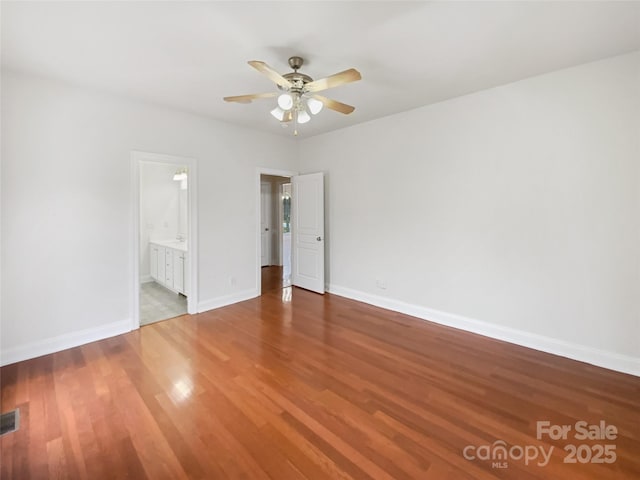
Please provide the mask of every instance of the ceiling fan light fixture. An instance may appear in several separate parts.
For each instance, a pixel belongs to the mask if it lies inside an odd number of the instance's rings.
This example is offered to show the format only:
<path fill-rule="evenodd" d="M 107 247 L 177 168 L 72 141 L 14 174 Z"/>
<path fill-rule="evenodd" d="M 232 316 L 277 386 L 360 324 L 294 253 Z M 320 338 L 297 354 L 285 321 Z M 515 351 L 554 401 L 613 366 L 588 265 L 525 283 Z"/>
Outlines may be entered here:
<path fill-rule="evenodd" d="M 278 105 L 281 109 L 285 111 L 290 110 L 293 106 L 293 100 L 292 96 L 288 93 L 284 93 L 279 96 L 277 101 Z"/>
<path fill-rule="evenodd" d="M 277 107 L 270 111 L 271 115 L 275 117 L 278 121 L 283 121 L 285 113 L 280 107 Z"/>
<path fill-rule="evenodd" d="M 312 97 L 307 99 L 307 106 L 311 114 L 315 115 L 319 113 L 322 109 L 324 105 L 322 102 Z"/>
<path fill-rule="evenodd" d="M 277 104 L 274 109 L 270 110 L 271 115 L 279 121 L 284 128 L 289 124 L 293 125 L 294 136 L 298 134 L 298 125 L 309 123 L 312 116 L 316 115 L 325 108 L 347 115 L 354 111 L 355 107 L 337 101 L 318 94 L 320 92 L 360 80 L 361 76 L 360 72 L 353 68 L 316 80 L 309 76 L 298 71 L 305 61 L 299 56 L 289 57 L 289 66 L 295 71 L 281 74 L 264 62 L 255 60 L 247 63 L 277 85 L 280 91 L 223 97 L 225 102 L 248 103 L 258 99 L 276 98 Z"/>
<path fill-rule="evenodd" d="M 303 109 L 298 112 L 297 116 L 297 120 L 299 124 L 304 124 L 310 121 L 311 118 L 309 114 Z"/>

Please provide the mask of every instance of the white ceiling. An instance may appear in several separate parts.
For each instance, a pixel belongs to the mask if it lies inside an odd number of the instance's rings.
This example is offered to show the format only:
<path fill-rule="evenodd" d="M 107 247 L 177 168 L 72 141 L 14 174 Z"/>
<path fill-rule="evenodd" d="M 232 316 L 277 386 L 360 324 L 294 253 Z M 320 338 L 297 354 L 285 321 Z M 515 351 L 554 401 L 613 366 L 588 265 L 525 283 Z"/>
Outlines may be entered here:
<path fill-rule="evenodd" d="M 362 73 L 363 80 L 322 93 L 329 97 L 356 106 L 355 112 L 347 116 L 326 109 L 300 129 L 303 138 L 558 69 L 640 49 L 640 2 L 265 2 L 5 2 L 1 3 L 2 67 L 41 75 L 130 96 L 277 134 L 292 135 L 268 114 L 276 100 L 261 100 L 248 105 L 223 103 L 222 96 L 274 91 L 276 86 L 245 63 L 249 60 L 262 60 L 282 73 L 288 72 L 287 57 L 297 54 L 306 61 L 301 71 L 317 79 L 353 67 Z"/>

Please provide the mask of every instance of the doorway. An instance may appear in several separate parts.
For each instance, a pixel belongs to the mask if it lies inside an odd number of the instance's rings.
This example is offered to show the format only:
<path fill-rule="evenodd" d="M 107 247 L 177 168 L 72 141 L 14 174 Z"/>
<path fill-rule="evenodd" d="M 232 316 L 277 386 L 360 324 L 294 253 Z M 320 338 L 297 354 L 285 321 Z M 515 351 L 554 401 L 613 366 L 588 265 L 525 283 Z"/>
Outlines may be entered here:
<path fill-rule="evenodd" d="M 133 320 L 132 328 L 189 313 L 197 313 L 197 267 L 195 243 L 195 215 L 196 209 L 195 180 L 196 168 L 194 159 L 139 152 L 132 152 L 133 187 L 135 208 L 134 225 Z"/>
<path fill-rule="evenodd" d="M 324 176 L 322 172 L 301 175 L 291 172 L 258 168 L 256 179 L 256 287 L 258 296 L 263 293 L 263 276 L 266 289 L 283 289 L 283 301 L 290 301 L 292 287 L 294 286 L 322 294 L 326 292 L 325 279 L 324 197 Z M 281 177 L 274 180 L 283 188 L 277 192 L 281 202 L 278 206 L 277 244 L 273 242 L 269 246 L 262 236 L 267 233 L 273 238 L 272 221 L 263 216 L 263 210 L 276 211 L 273 201 L 273 190 L 262 186 L 269 181 L 269 177 Z M 263 192 L 271 191 L 271 200 L 263 202 Z M 277 247 L 279 261 L 274 263 L 274 251 Z M 285 212 L 289 212 L 289 220 L 285 222 Z M 266 256 L 263 261 L 263 248 Z"/>
<path fill-rule="evenodd" d="M 261 293 L 278 290 L 291 285 L 290 213 L 291 191 L 291 176 L 260 174 L 260 237 L 259 241 L 260 247 L 260 275 Z"/>

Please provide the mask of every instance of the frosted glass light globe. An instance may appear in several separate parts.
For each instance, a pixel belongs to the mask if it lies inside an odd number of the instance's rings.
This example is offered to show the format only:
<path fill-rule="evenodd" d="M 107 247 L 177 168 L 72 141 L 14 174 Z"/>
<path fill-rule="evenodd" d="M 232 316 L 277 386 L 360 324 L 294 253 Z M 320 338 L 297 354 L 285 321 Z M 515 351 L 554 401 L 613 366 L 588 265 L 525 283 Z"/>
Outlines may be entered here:
<path fill-rule="evenodd" d="M 319 113 L 322 109 L 324 104 L 320 101 L 314 98 L 310 98 L 308 99 L 307 100 L 307 105 L 311 114 L 315 115 Z"/>
<path fill-rule="evenodd" d="M 285 93 L 279 96 L 277 101 L 278 105 L 281 109 L 286 111 L 291 109 L 293 105 L 293 100 L 291 95 L 287 93 Z"/>
<path fill-rule="evenodd" d="M 277 107 L 270 111 L 272 116 L 274 116 L 278 121 L 282 121 L 284 118 L 284 112 L 281 108 Z"/>
<path fill-rule="evenodd" d="M 298 117 L 297 117 L 299 125 L 300 124 L 304 124 L 310 121 L 311 117 L 309 115 L 305 110 L 302 110 L 298 112 Z"/>

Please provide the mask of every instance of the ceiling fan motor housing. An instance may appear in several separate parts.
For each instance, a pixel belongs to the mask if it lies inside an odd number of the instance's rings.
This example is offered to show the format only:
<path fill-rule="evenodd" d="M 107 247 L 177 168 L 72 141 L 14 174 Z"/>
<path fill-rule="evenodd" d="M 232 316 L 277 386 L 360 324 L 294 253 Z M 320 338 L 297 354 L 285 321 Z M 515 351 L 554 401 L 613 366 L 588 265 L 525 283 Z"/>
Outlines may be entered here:
<path fill-rule="evenodd" d="M 302 57 L 297 56 L 293 56 L 288 59 L 289 64 L 292 69 L 297 70 L 303 65 L 304 61 Z"/>
<path fill-rule="evenodd" d="M 291 82 L 293 86 L 289 91 L 296 93 L 302 93 L 305 84 L 312 82 L 313 78 L 305 74 L 299 73 L 297 70 L 303 65 L 304 61 L 302 57 L 297 56 L 293 56 L 288 59 L 289 66 L 294 69 L 294 72 L 287 73 L 282 75 L 285 78 Z M 278 86 L 282 91 L 283 88 L 284 87 Z"/>

